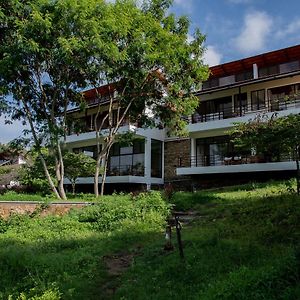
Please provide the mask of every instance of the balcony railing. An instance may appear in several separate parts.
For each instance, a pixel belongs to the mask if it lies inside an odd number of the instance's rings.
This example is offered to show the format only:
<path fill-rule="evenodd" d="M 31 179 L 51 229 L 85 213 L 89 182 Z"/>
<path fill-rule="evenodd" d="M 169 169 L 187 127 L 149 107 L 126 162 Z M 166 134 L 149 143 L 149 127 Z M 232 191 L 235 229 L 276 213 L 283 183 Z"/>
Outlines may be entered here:
<path fill-rule="evenodd" d="M 262 163 L 275 162 L 279 162 L 294 161 L 293 155 L 283 154 L 278 156 L 256 155 L 237 155 L 233 156 L 219 155 L 207 155 L 193 156 L 188 158 L 184 157 L 178 157 L 178 167 L 181 168 L 200 167 L 219 166 L 238 165 L 245 164 Z"/>
<path fill-rule="evenodd" d="M 225 109 L 215 112 L 210 113 L 202 114 L 196 112 L 191 119 L 192 123 L 197 123 L 213 121 L 239 117 L 244 116 L 251 113 L 256 113 L 260 112 L 262 113 L 279 111 L 292 109 L 296 108 L 300 108 L 300 95 L 297 95 L 288 99 L 284 98 L 278 99 L 269 99 L 266 103 L 262 103 L 255 105 L 243 105 L 240 107 L 229 107 Z"/>
<path fill-rule="evenodd" d="M 142 165 L 119 165 L 117 166 L 111 166 L 109 167 L 107 172 L 107 176 L 144 176 L 145 170 L 144 166 Z"/>

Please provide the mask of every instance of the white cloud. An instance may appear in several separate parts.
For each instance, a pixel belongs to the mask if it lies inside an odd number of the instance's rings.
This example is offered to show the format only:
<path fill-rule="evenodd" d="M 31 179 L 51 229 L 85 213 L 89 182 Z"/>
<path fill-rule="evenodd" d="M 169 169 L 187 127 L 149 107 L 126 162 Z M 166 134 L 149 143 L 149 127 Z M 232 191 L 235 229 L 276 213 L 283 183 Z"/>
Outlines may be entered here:
<path fill-rule="evenodd" d="M 300 27 L 300 19 L 299 21 L 298 19 L 291 22 L 283 28 L 277 31 L 276 36 L 276 37 L 281 38 L 288 36 L 295 35 L 299 35 Z"/>
<path fill-rule="evenodd" d="M 271 31 L 273 23 L 272 19 L 269 15 L 264 12 L 255 11 L 246 15 L 244 20 L 244 24 L 240 33 L 233 41 L 236 47 L 240 52 L 244 54 L 248 54 L 265 49 L 266 41 Z"/>
<path fill-rule="evenodd" d="M 212 66 L 217 65 L 221 63 L 222 55 L 214 46 L 210 45 L 209 44 L 206 48 L 206 50 L 203 57 L 204 62 L 210 66 Z"/>

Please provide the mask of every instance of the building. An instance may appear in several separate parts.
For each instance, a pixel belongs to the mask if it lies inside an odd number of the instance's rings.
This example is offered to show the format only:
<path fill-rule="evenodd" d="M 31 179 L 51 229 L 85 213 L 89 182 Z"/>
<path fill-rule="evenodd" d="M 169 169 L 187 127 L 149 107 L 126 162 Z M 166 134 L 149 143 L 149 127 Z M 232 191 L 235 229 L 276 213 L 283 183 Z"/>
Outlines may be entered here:
<path fill-rule="evenodd" d="M 188 131 L 190 136 L 186 138 L 167 137 L 163 129 L 143 129 L 124 121 L 121 131 L 135 130 L 138 138 L 131 147 L 121 147 L 117 144 L 112 148 L 109 166 L 107 183 L 114 187 L 122 187 L 122 183 L 135 188 L 143 186 L 148 188 L 166 183 L 170 183 L 188 187 L 195 186 L 204 186 L 210 183 L 218 183 L 229 184 L 237 181 L 249 181 L 250 179 L 265 178 L 288 175 L 295 171 L 296 166 L 289 155 L 281 157 L 281 161 L 275 161 L 270 157 L 258 156 L 252 148 L 246 153 L 238 153 L 234 148 L 226 132 L 233 127 L 235 122 L 246 122 L 259 114 L 265 114 L 271 116 L 275 112 L 280 116 L 300 113 L 300 45 L 254 56 L 216 66 L 210 68 L 211 74 L 207 82 L 203 82 L 202 90 L 195 93 L 199 98 L 199 106 L 194 115 L 189 117 Z M 67 139 L 67 146 L 74 151 L 83 151 L 93 156 L 94 150 L 95 135 L 91 125 L 90 132 L 69 135 Z M 77 112 L 79 118 L 83 118 L 87 125 L 92 124 L 93 108 L 93 91 L 89 91 L 85 97 L 91 106 L 85 114 Z M 92 178 L 81 178 L 79 184 L 92 184 Z"/>

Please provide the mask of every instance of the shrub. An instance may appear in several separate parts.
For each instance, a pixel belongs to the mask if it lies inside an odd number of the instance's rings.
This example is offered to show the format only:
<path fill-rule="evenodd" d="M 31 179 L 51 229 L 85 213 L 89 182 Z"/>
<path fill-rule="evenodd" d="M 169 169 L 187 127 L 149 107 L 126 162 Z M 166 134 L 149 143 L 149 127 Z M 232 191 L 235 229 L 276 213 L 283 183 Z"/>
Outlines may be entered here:
<path fill-rule="evenodd" d="M 122 227 L 122 224 L 128 224 L 131 222 L 145 222 L 153 225 L 162 226 L 169 212 L 169 207 L 159 192 L 152 192 L 148 193 L 142 193 L 132 198 L 113 196 L 105 200 L 100 200 L 100 202 L 92 206 L 87 207 L 83 210 L 79 211 L 77 215 L 80 222 L 90 222 L 94 228 L 101 231 L 107 231 Z"/>

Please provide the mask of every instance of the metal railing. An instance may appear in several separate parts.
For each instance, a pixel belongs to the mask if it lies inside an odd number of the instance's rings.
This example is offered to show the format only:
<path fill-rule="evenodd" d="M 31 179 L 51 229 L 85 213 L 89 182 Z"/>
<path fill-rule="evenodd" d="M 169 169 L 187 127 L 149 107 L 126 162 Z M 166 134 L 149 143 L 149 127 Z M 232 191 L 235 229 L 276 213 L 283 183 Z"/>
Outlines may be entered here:
<path fill-rule="evenodd" d="M 139 165 L 123 165 L 113 166 L 109 166 L 107 172 L 107 176 L 144 176 L 145 172 L 145 168 L 143 165 L 137 164 Z"/>
<path fill-rule="evenodd" d="M 246 105 L 231 107 L 215 112 L 204 114 L 194 113 L 191 119 L 191 123 L 199 123 L 219 120 L 244 116 L 251 113 L 258 113 L 258 112 L 262 113 L 279 111 L 297 108 L 300 108 L 300 95 L 296 95 L 289 98 L 272 99 L 272 98 L 268 100 L 264 103 L 258 103 L 255 105 Z"/>
<path fill-rule="evenodd" d="M 293 161 L 295 160 L 293 156 L 288 154 L 283 154 L 275 156 L 275 155 L 271 156 L 265 155 L 210 155 L 203 155 L 188 157 L 178 157 L 178 167 L 182 168 L 187 167 L 199 167 L 220 166 L 233 165 L 250 164 L 257 163 L 280 162 Z"/>

